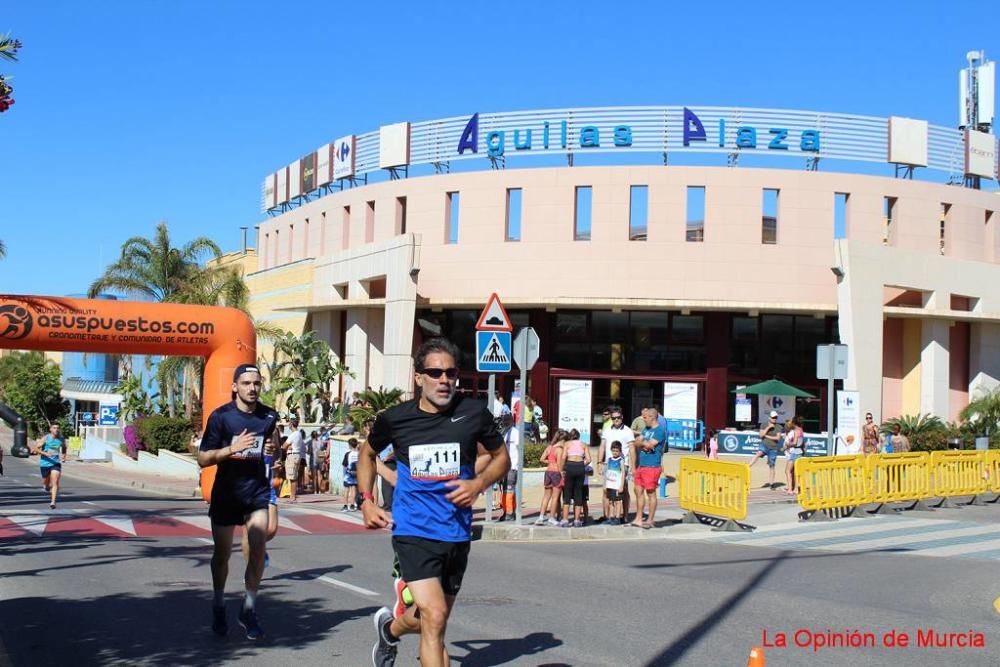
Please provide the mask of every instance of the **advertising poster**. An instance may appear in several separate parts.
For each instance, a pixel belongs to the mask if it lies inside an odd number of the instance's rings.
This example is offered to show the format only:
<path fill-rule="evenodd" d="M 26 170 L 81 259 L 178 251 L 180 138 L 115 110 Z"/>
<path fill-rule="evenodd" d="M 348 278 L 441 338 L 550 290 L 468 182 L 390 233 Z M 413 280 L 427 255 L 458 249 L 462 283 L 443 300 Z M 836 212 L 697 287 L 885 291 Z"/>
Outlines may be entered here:
<path fill-rule="evenodd" d="M 581 435 L 580 439 L 585 443 L 591 443 L 591 430 L 592 380 L 560 379 L 559 384 L 559 428 L 566 430 L 575 429 L 579 431 Z"/>
<path fill-rule="evenodd" d="M 759 395 L 759 421 L 762 423 L 767 421 L 770 413 L 773 410 L 778 412 L 778 422 L 783 425 L 786 421 L 794 417 L 796 413 L 795 396 L 781 396 Z"/>
<path fill-rule="evenodd" d="M 752 419 L 752 404 L 749 398 L 737 398 L 735 405 L 735 422 L 750 422 Z"/>
<path fill-rule="evenodd" d="M 836 430 L 839 437 L 837 454 L 852 454 L 861 452 L 861 432 L 859 391 L 839 390 L 837 394 Z"/>
<path fill-rule="evenodd" d="M 663 416 L 669 419 L 697 419 L 698 395 L 698 383 L 688 383 L 665 382 L 663 389 Z"/>
<path fill-rule="evenodd" d="M 316 179 L 316 154 L 314 151 L 300 160 L 301 170 L 301 180 L 302 186 L 301 188 L 303 193 L 309 193 L 317 188 Z"/>

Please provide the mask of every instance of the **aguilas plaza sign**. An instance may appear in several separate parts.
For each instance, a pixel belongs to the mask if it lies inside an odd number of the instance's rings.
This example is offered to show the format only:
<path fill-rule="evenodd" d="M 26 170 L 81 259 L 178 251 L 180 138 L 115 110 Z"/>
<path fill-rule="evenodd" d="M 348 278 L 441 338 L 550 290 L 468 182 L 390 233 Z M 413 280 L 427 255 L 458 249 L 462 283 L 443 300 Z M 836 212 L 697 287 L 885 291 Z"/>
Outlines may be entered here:
<path fill-rule="evenodd" d="M 802 130 L 795 135 L 786 127 L 759 128 L 746 125 L 736 126 L 734 134 L 727 135 L 726 120 L 720 117 L 712 137 L 720 148 L 731 148 L 737 150 L 764 148 L 768 150 L 788 150 L 792 142 L 797 142 L 798 151 L 818 153 L 821 147 L 820 131 L 815 129 Z M 570 120 L 563 119 L 556 121 L 543 121 L 540 129 L 530 127 L 489 130 L 485 142 L 487 154 L 493 158 L 506 154 L 508 137 L 515 151 L 529 151 L 536 148 L 565 150 L 569 147 L 571 131 Z M 583 149 L 601 147 L 602 136 L 615 147 L 626 148 L 633 146 L 633 130 L 630 124 L 612 123 L 605 126 L 590 124 L 575 128 L 574 143 Z M 701 119 L 689 108 L 683 107 L 683 146 L 709 142 L 710 135 Z M 479 153 L 479 114 L 475 113 L 468 119 L 457 146 L 457 154 Z"/>

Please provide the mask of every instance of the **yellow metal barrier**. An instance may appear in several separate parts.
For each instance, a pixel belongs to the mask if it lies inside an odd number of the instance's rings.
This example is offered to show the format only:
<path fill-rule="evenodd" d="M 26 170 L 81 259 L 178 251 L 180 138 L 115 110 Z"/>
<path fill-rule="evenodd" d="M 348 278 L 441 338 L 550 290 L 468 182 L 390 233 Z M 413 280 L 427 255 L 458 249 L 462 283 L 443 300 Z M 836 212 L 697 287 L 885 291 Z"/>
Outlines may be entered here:
<path fill-rule="evenodd" d="M 914 502 L 914 509 L 929 509 L 920 502 L 932 495 L 931 474 L 931 458 L 927 452 L 908 452 L 889 454 L 875 454 L 867 456 L 865 460 L 866 474 L 870 502 L 883 504 L 882 509 L 888 509 L 885 504 L 893 502 Z"/>
<path fill-rule="evenodd" d="M 806 457 L 800 458 L 795 462 L 795 472 L 800 506 L 807 511 L 812 511 L 817 518 L 822 517 L 822 511 L 839 508 L 856 507 L 871 502 L 866 481 L 865 455 L 845 456 Z"/>
<path fill-rule="evenodd" d="M 989 491 L 1000 494 L 1000 450 L 992 449 L 985 452 L 985 473 L 988 478 L 987 482 Z"/>
<path fill-rule="evenodd" d="M 750 480 L 749 466 L 745 464 L 713 460 L 695 456 L 681 457 L 678 479 L 679 487 L 679 506 L 689 512 L 728 520 L 733 523 L 746 517 Z"/>
<path fill-rule="evenodd" d="M 947 508 L 950 504 L 947 499 L 956 496 L 973 496 L 973 503 L 980 503 L 978 496 L 987 491 L 988 483 L 985 464 L 986 459 L 984 451 L 936 451 L 931 453 L 931 466 L 933 473 L 933 488 L 932 495 L 943 498 L 940 506 Z"/>

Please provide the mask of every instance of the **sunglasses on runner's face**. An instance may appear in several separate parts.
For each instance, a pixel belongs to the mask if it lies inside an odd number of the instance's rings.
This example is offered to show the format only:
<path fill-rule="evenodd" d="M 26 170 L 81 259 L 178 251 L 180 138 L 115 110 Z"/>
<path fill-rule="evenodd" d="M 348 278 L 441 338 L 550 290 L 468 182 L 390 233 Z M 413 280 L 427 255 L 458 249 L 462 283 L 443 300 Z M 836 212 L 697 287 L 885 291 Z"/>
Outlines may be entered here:
<path fill-rule="evenodd" d="M 452 367 L 447 369 L 439 368 L 423 368 L 420 372 L 434 379 L 440 379 L 443 374 L 449 379 L 453 380 L 457 378 L 459 374 L 459 369 Z"/>
<path fill-rule="evenodd" d="M 622 415 L 612 415 L 612 420 L 622 420 Z"/>

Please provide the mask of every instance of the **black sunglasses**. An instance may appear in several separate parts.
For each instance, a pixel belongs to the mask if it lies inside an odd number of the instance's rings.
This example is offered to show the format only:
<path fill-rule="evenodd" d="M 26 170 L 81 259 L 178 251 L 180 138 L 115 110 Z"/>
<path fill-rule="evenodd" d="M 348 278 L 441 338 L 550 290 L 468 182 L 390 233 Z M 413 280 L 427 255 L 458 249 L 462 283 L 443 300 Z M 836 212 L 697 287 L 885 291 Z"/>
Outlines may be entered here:
<path fill-rule="evenodd" d="M 459 368 L 451 367 L 446 369 L 438 368 L 428 368 L 420 369 L 419 372 L 428 376 L 434 379 L 440 379 L 442 375 L 446 375 L 448 379 L 456 379 L 459 375 Z"/>
<path fill-rule="evenodd" d="M 619 420 L 623 419 L 622 415 L 612 415 L 611 419 L 612 418 L 614 420 Z"/>

